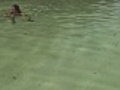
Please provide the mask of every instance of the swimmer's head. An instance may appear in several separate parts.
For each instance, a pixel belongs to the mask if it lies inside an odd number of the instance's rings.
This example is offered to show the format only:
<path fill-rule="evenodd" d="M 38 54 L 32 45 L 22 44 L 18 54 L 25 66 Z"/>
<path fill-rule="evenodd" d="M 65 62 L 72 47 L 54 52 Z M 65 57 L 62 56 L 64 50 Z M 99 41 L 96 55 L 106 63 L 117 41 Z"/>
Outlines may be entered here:
<path fill-rule="evenodd" d="M 21 13 L 21 11 L 19 5 L 15 4 L 12 5 L 12 9 L 14 9 L 17 13 Z"/>

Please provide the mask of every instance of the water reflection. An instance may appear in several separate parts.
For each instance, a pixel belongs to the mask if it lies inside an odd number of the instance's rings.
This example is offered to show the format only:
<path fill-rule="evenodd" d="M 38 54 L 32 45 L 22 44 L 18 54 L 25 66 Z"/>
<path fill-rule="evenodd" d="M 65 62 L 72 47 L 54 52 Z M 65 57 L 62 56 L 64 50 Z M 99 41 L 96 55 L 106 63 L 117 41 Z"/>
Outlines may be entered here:
<path fill-rule="evenodd" d="M 90 2 L 88 6 L 85 6 L 81 8 L 83 9 L 79 9 L 75 11 L 73 10 L 74 11 L 69 10 L 69 11 L 64 13 L 64 12 L 58 15 L 59 14 L 57 14 L 53 16 L 56 21 L 59 25 L 61 29 L 62 34 L 63 38 L 66 38 L 66 36 L 73 46 L 75 45 L 79 46 L 76 48 L 81 48 L 82 52 L 84 47 L 85 52 L 88 52 L 89 49 L 92 53 L 93 50 L 101 53 L 105 52 L 104 50 L 108 51 L 111 50 L 115 50 L 116 52 L 120 52 L 115 48 L 118 48 L 118 40 L 117 33 L 119 33 L 119 25 L 120 23 L 118 19 L 119 19 L 119 15 L 118 10 L 119 12 L 119 7 L 114 0 L 106 1 L 108 0 L 99 0 L 101 1 L 94 2 Z"/>

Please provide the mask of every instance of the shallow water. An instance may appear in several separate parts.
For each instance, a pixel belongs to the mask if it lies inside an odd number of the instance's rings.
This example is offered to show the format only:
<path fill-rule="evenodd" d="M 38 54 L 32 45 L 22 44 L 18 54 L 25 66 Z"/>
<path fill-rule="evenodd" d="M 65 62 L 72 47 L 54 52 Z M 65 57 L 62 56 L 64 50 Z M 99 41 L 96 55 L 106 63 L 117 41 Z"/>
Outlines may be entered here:
<path fill-rule="evenodd" d="M 120 56 L 119 57 L 120 51 L 120 30 L 119 32 L 120 24 L 119 20 L 120 16 L 120 0 L 79 0 L 75 2 L 74 0 L 58 0 L 60 1 L 51 0 L 53 1 L 41 0 L 41 2 L 35 0 L 28 3 L 28 1 L 17 1 L 21 6 L 23 10 L 32 15 L 34 22 L 29 22 L 21 20 L 21 18 L 17 18 L 16 21 L 17 23 L 13 25 L 11 22 L 1 17 L 0 18 L 0 51 L 0 90 L 34 90 L 32 89 L 39 90 L 84 90 L 119 90 L 120 88 L 119 84 L 120 72 L 119 74 L 120 60 L 119 62 Z M 5 2 L 1 3 L 0 11 L 2 12 L 9 7 L 8 6 L 14 2 L 14 0 L 10 2 Z"/>

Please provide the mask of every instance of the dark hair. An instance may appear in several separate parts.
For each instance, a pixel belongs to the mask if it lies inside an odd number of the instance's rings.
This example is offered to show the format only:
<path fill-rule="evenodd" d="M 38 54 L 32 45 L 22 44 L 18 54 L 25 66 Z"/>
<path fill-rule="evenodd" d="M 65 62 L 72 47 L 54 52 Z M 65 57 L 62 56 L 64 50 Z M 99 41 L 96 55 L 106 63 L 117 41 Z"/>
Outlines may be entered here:
<path fill-rule="evenodd" d="M 19 5 L 15 4 L 11 5 L 14 7 L 17 12 L 18 13 L 22 13 L 20 9 Z"/>

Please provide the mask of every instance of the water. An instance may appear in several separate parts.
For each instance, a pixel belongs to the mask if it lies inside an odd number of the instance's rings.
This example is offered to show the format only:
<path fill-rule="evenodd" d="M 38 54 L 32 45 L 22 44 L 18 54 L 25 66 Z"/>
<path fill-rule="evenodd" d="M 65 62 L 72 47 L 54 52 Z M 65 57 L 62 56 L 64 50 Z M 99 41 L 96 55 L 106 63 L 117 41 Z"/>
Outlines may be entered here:
<path fill-rule="evenodd" d="M 119 62 L 120 56 L 119 57 L 120 51 L 120 30 L 119 32 L 120 24 L 120 0 L 76 0 L 78 1 L 72 0 L 58 0 L 60 1 L 52 0 L 41 0 L 40 2 L 36 0 L 32 1 L 24 1 L 18 0 L 20 1 L 15 1 L 20 4 L 23 10 L 30 14 L 35 22 L 29 22 L 22 20 L 19 18 L 16 19 L 16 24 L 14 25 L 6 20 L 2 17 L 0 17 L 1 22 L 0 29 L 1 27 L 0 34 L 0 82 L 0 90 L 34 90 L 32 89 L 41 90 L 101 90 L 119 90 L 120 88 L 119 84 L 120 72 L 119 74 L 120 60 Z M 3 9 L 7 9 L 9 5 L 11 5 L 14 1 L 14 0 L 10 1 L 12 2 L 4 1 L 1 5 L 1 12 L 3 12 Z"/>

